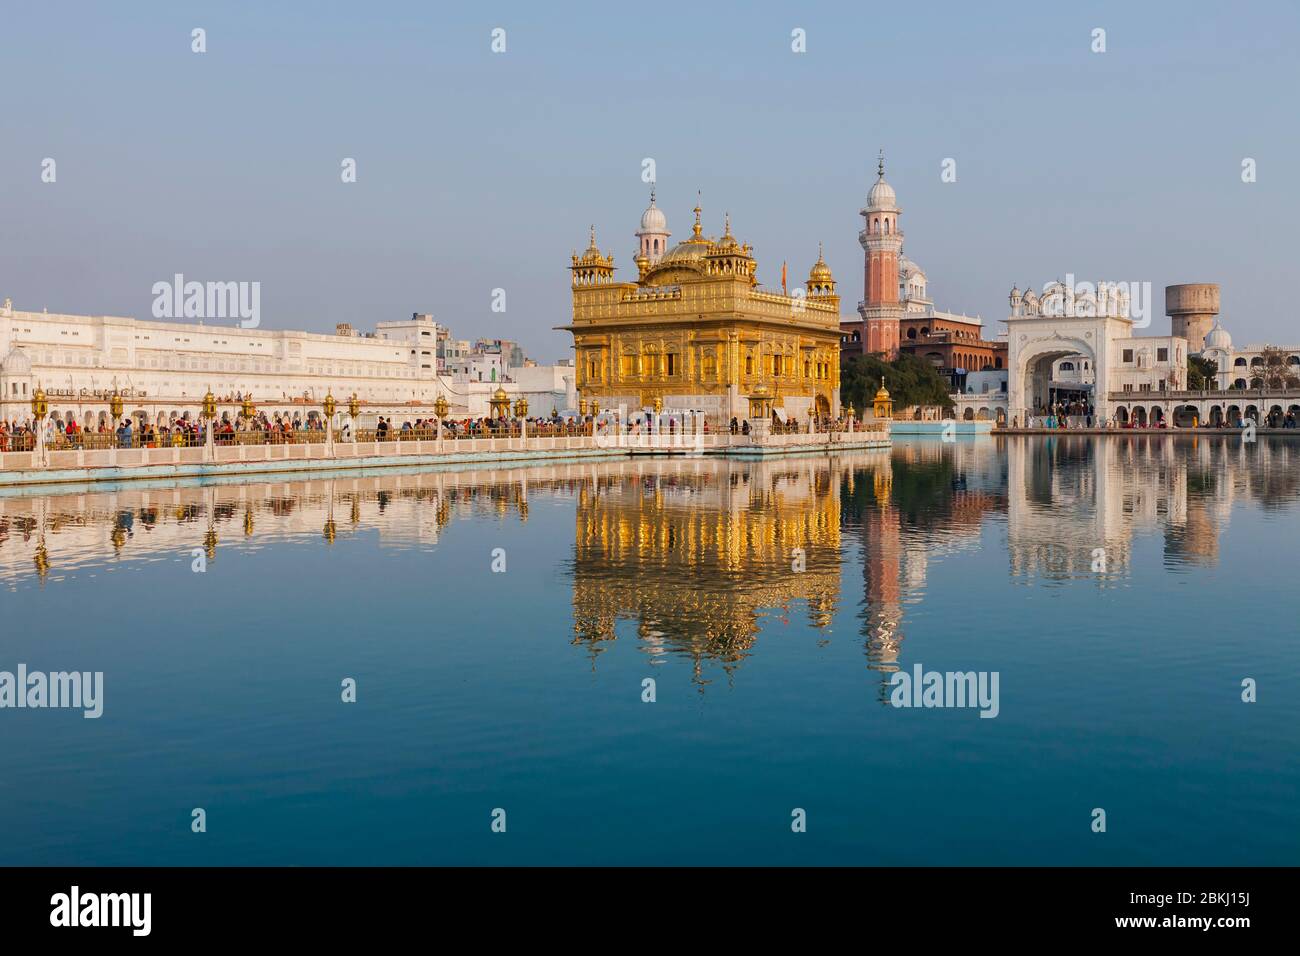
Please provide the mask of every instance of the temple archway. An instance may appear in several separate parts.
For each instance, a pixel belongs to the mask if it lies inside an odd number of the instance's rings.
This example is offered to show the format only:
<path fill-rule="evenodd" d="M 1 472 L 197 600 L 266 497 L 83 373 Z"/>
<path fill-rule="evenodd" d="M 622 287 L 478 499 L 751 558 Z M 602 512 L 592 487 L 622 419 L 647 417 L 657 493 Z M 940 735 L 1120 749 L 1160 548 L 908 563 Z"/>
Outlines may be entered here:
<path fill-rule="evenodd" d="M 1012 353 L 1008 375 L 1009 412 L 1022 418 L 1049 414 L 1054 403 L 1071 400 L 1093 405 L 1097 417 L 1104 420 L 1108 415 L 1104 378 L 1099 375 L 1095 386 L 1071 383 L 1071 391 L 1068 397 L 1052 384 L 1052 370 L 1059 360 L 1081 355 L 1097 369 L 1096 359 L 1092 346 L 1084 336 L 1055 334 L 1017 346 Z"/>

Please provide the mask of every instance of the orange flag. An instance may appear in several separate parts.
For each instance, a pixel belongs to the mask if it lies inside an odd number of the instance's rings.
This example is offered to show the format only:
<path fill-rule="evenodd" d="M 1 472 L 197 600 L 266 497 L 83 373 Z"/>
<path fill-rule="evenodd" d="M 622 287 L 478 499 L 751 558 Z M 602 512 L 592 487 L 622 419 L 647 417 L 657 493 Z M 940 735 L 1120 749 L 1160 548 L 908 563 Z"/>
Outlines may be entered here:
<path fill-rule="evenodd" d="M 787 290 L 787 263 L 783 260 L 781 275 L 782 289 L 784 294 Z"/>

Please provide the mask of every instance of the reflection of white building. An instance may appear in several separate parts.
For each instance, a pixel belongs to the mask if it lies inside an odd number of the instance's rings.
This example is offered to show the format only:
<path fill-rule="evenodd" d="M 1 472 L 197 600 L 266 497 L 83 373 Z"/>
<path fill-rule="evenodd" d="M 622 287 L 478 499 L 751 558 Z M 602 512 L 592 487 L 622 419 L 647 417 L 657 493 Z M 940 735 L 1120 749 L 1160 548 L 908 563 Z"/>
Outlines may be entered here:
<path fill-rule="evenodd" d="M 1056 578 L 1093 578 L 1102 584 L 1129 573 L 1134 540 L 1141 535 L 1163 534 L 1166 560 L 1172 563 L 1212 563 L 1218 560 L 1218 538 L 1227 523 L 1236 497 L 1246 491 L 1243 482 L 1259 469 L 1285 469 L 1295 455 L 1289 445 L 1277 446 L 1263 441 L 1248 453 L 1260 459 L 1247 462 L 1241 442 L 1225 436 L 1189 446 L 1163 434 L 1139 442 L 1100 440 L 1086 436 L 1063 436 L 1051 444 L 1025 435 L 1006 438 L 1007 464 L 1008 551 L 1012 574 Z"/>

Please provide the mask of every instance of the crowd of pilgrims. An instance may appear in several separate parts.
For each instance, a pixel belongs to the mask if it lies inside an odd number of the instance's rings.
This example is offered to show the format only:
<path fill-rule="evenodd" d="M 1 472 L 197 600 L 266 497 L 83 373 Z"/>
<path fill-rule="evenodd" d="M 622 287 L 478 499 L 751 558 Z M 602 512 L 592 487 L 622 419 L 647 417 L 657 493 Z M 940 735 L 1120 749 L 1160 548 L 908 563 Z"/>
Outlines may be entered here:
<path fill-rule="evenodd" d="M 117 422 L 103 419 L 96 425 L 83 427 L 73 417 L 65 421 L 51 417 L 38 426 L 45 431 L 44 445 L 51 448 L 103 447 L 134 448 L 202 445 L 207 439 L 203 420 L 175 416 L 158 424 L 128 416 Z M 519 435 L 524 424 L 530 436 L 605 434 L 617 427 L 611 415 L 562 416 L 558 414 L 523 419 L 485 416 L 443 420 L 442 436 L 450 438 L 463 438 Z M 260 432 L 262 443 L 324 441 L 325 421 L 314 415 L 259 412 L 251 417 L 223 415 L 213 423 L 213 444 L 256 443 L 254 436 Z M 434 438 L 437 418 L 411 418 L 397 425 L 391 416 L 380 416 L 374 428 L 362 428 L 354 436 L 351 423 L 345 422 L 337 434 L 340 441 Z M 0 423 L 0 451 L 32 450 L 39 429 L 35 419 Z M 654 428 L 652 412 L 630 414 L 622 425 L 628 433 L 637 434 Z M 696 425 L 665 414 L 657 427 L 661 432 L 673 433 Z M 814 419 L 806 426 L 816 430 L 836 430 L 846 420 Z M 724 426 L 731 434 L 749 434 L 750 422 L 733 418 Z M 798 422 L 782 420 L 773 413 L 772 429 L 782 431 L 803 430 Z M 701 427 L 705 435 L 712 429 L 706 419 Z M 104 436 L 93 442 L 84 439 L 88 435 Z"/>

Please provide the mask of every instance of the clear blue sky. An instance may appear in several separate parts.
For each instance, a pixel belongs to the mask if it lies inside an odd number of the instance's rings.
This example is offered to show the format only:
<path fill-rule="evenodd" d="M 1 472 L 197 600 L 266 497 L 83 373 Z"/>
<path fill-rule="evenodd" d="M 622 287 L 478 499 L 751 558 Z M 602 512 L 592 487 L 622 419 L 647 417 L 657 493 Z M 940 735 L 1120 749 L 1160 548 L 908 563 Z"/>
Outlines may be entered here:
<path fill-rule="evenodd" d="M 0 292 L 21 308 L 150 316 L 151 285 L 182 271 L 189 279 L 261 281 L 263 326 L 329 330 L 431 311 L 460 337 L 513 336 L 543 362 L 569 354 L 569 336 L 550 329 L 569 320 L 568 253 L 585 245 L 589 222 L 630 279 L 637 221 L 646 201 L 640 160 L 656 159 L 659 199 L 677 239 L 687 235 L 697 188 L 703 192 L 707 231 L 717 233 L 728 209 L 736 236 L 755 245 L 761 282 L 777 285 L 782 259 L 801 281 L 823 239 L 849 315 L 861 294 L 860 209 L 881 147 L 901 203 L 907 253 L 926 268 L 938 307 L 981 314 L 995 331 L 1012 282 L 1037 286 L 1057 276 L 1152 282 L 1162 319 L 1162 287 L 1175 282 L 1221 282 L 1224 319 L 1237 341 L 1300 342 L 1289 296 L 1296 252 L 1300 7 L 1293 3 L 880 4 L 848 3 L 567 4 L 55 2 L 4 5 L 0 27 L 6 77 L 0 92 Z M 206 28 L 208 53 L 190 53 L 191 28 Z M 358 183 L 340 183 L 342 158 L 358 160 Z M 42 158 L 57 160 L 57 184 L 40 182 Z M 492 28 L 507 30 L 507 53 L 490 52 Z M 1242 158 L 1258 161 L 1258 182 L 1241 182 Z M 807 53 L 790 52 L 793 28 L 807 30 Z M 1090 52 L 1094 27 L 1106 29 L 1107 53 Z M 957 183 L 940 182 L 944 158 L 957 160 Z M 507 289 L 505 314 L 489 311 L 495 287 Z"/>

